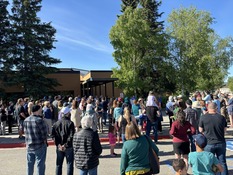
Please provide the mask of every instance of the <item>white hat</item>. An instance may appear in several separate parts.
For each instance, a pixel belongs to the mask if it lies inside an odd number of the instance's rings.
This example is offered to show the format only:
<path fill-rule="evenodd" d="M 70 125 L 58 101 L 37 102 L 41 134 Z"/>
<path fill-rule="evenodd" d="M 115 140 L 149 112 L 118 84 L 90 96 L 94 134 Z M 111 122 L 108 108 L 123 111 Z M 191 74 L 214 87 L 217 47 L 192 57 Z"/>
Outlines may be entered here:
<path fill-rule="evenodd" d="M 178 95 L 177 98 L 182 98 L 182 95 Z"/>
<path fill-rule="evenodd" d="M 61 113 L 65 114 L 64 115 L 68 114 L 71 110 L 72 109 L 68 107 L 64 107 L 61 109 Z"/>
<path fill-rule="evenodd" d="M 173 96 L 169 96 L 168 100 L 171 101 L 173 101 Z"/>

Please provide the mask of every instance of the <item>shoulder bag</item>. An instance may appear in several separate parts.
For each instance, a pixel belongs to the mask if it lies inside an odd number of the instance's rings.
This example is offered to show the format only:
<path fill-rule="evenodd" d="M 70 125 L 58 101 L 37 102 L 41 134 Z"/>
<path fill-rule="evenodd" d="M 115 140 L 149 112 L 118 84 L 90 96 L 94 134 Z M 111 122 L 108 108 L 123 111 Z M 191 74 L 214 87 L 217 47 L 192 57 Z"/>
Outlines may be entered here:
<path fill-rule="evenodd" d="M 148 136 L 145 136 L 149 145 L 149 155 L 148 153 L 149 158 L 149 162 L 151 170 L 150 169 L 151 173 L 152 174 L 159 174 L 160 170 L 159 159 L 157 155 L 153 149 L 152 150 L 151 144 L 149 140 Z"/>

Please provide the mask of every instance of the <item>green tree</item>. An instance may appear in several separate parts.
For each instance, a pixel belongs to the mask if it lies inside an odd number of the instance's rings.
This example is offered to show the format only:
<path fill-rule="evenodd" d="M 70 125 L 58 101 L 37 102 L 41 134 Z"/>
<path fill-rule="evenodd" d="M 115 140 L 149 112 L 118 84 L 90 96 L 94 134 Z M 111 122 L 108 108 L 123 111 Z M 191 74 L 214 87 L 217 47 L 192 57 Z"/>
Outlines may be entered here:
<path fill-rule="evenodd" d="M 1 0 L 3 1 L 0 1 L 0 42 L 0 83 L 1 81 L 0 88 L 0 96 L 4 97 L 6 95 L 4 91 L 3 86 L 5 85 L 6 77 L 9 73 L 12 66 L 11 62 L 10 64 L 11 46 L 10 38 L 11 32 L 11 27 L 8 10 L 7 9 L 8 4 L 9 6 L 9 2 L 5 0 Z"/>
<path fill-rule="evenodd" d="M 0 1 L 0 22 L 1 20 L 0 27 L 0 65 L 1 77 L 1 81 L 4 81 L 4 78 L 11 66 L 12 65 L 7 63 L 9 63 L 10 53 L 10 41 L 11 27 L 9 19 L 9 14 L 7 10 L 7 5 L 8 7 L 9 3 L 10 2 L 2 0 L 4 1 Z"/>
<path fill-rule="evenodd" d="M 229 89 L 233 92 L 233 77 L 229 77 L 228 80 L 227 85 Z"/>
<path fill-rule="evenodd" d="M 173 65 L 176 70 L 174 73 L 174 79 L 179 89 L 181 89 L 184 91 L 191 91 L 196 89 L 205 90 L 209 89 L 213 89 L 221 84 L 227 74 L 229 67 L 232 62 L 232 42 L 230 38 L 221 39 L 215 32 L 211 27 L 214 21 L 213 17 L 211 17 L 210 13 L 203 11 L 199 11 L 193 7 L 188 8 L 183 8 L 173 11 L 169 16 L 168 20 L 169 24 L 167 30 L 168 34 L 170 37 L 170 51 Z"/>
<path fill-rule="evenodd" d="M 58 70 L 52 65 L 60 63 L 60 60 L 52 57 L 49 55 L 51 50 L 55 48 L 52 44 L 56 41 L 55 36 L 56 31 L 51 25 L 51 23 L 45 23 L 41 21 L 37 14 L 41 9 L 41 0 L 13 0 L 12 15 L 12 23 L 14 32 L 13 34 L 12 41 L 14 46 L 12 55 L 13 59 L 14 72 L 12 74 L 8 79 L 10 85 L 20 84 L 24 89 L 25 95 L 30 95 L 35 97 L 44 95 L 50 91 L 53 87 L 59 85 L 55 79 L 47 78 L 46 79 L 46 75 L 54 72 Z"/>
<path fill-rule="evenodd" d="M 127 7 L 132 7 L 133 9 L 137 8 L 138 4 L 139 4 L 139 0 L 122 0 L 121 8 L 121 12 L 124 12 Z"/>
<path fill-rule="evenodd" d="M 161 34 L 158 32 L 157 34 L 151 30 L 151 23 L 147 20 L 145 20 L 145 9 L 141 8 L 137 8 L 127 7 L 122 15 L 120 15 L 116 23 L 112 28 L 110 32 L 110 37 L 111 43 L 115 50 L 113 54 L 114 58 L 118 65 L 119 66 L 113 69 L 113 76 L 119 79 L 117 83 L 118 87 L 122 88 L 127 95 L 131 95 L 135 94 L 139 95 L 144 93 L 144 92 L 148 93 L 148 91 L 154 88 L 153 85 L 156 84 L 152 82 L 154 76 L 156 76 L 156 65 L 159 61 L 164 62 L 161 52 L 163 49 L 160 50 L 162 44 L 160 45 L 161 38 Z"/>

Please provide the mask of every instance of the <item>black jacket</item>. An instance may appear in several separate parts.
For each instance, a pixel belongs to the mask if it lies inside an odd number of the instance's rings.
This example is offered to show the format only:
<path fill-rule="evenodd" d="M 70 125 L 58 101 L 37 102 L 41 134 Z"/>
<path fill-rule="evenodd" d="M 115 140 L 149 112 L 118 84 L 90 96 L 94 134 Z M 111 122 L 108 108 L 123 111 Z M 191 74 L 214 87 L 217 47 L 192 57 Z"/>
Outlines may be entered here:
<path fill-rule="evenodd" d="M 95 132 L 91 129 L 82 129 L 82 130 L 74 134 L 73 144 L 75 163 L 77 168 L 79 169 L 83 169 L 87 170 L 88 169 L 92 169 L 98 166 L 99 164 L 99 156 L 102 152 L 102 147 L 100 143 L 99 137 L 97 132 Z"/>
<path fill-rule="evenodd" d="M 63 117 L 63 118 L 55 123 L 52 128 L 52 137 L 55 139 L 55 143 L 57 147 L 60 143 L 60 145 L 64 145 L 64 143 L 66 147 L 70 147 L 74 146 L 72 144 L 73 140 L 73 136 L 75 132 L 75 128 L 74 124 L 69 118 Z"/>

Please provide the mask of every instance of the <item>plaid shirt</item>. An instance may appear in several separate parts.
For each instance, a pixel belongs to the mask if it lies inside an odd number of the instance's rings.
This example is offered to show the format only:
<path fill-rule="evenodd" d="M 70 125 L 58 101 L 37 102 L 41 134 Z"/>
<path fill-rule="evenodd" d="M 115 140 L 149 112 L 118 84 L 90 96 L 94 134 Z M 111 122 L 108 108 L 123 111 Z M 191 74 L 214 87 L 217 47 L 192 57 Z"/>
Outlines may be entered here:
<path fill-rule="evenodd" d="M 28 149 L 33 151 L 39 149 L 42 145 L 46 143 L 47 137 L 47 127 L 44 121 L 41 117 L 37 116 L 34 116 L 32 115 L 25 119 L 24 123 L 25 141 Z"/>

